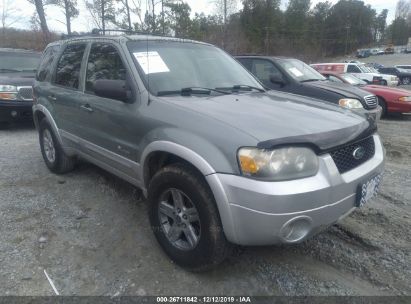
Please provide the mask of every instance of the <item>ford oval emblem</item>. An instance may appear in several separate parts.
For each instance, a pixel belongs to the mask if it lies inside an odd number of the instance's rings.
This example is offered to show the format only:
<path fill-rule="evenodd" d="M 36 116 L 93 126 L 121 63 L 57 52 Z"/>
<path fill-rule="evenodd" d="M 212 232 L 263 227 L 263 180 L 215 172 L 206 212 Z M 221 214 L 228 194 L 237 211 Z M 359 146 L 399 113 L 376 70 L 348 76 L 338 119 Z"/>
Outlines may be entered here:
<path fill-rule="evenodd" d="M 355 159 L 358 160 L 359 160 L 364 157 L 365 153 L 366 152 L 364 147 L 360 146 L 360 147 L 355 148 L 352 154 Z"/>

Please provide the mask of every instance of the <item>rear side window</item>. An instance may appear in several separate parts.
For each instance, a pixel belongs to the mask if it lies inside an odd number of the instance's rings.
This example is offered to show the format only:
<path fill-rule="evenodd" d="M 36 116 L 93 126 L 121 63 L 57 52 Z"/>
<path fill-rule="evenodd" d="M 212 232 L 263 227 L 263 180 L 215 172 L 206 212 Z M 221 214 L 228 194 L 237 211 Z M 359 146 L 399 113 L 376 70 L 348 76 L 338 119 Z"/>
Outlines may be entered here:
<path fill-rule="evenodd" d="M 96 43 L 92 45 L 89 56 L 87 65 L 86 80 L 86 86 L 85 90 L 89 93 L 92 93 L 93 91 L 94 82 L 99 79 L 116 80 L 126 80 L 126 70 L 124 66 L 120 56 L 117 50 L 113 45 L 105 43 Z"/>
<path fill-rule="evenodd" d="M 57 54 L 60 48 L 60 46 L 56 45 L 55 46 L 51 46 L 46 49 L 42 57 L 42 59 L 38 68 L 36 76 L 36 80 L 41 81 L 45 81 L 47 77 L 51 74 L 52 65 Z"/>
<path fill-rule="evenodd" d="M 74 44 L 67 46 L 59 60 L 56 70 L 55 83 L 66 87 L 78 89 L 79 83 L 80 72 L 83 56 L 86 46 L 85 44 Z"/>
<path fill-rule="evenodd" d="M 357 66 L 353 65 L 348 65 L 347 69 L 347 73 L 361 73 L 361 71 Z"/>

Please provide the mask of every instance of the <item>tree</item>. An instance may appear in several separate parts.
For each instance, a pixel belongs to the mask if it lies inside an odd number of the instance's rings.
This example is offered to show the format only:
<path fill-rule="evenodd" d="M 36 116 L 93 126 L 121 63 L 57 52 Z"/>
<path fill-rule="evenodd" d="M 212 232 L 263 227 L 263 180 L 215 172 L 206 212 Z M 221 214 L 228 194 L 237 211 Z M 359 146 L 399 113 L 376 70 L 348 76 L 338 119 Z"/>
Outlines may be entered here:
<path fill-rule="evenodd" d="M 11 26 L 15 23 L 20 19 L 19 12 L 19 11 L 16 7 L 12 5 L 12 1 L 10 0 L 2 0 L 1 17 L 1 24 L 4 32 L 4 29 Z"/>
<path fill-rule="evenodd" d="M 191 9 L 189 5 L 185 2 L 175 3 L 170 2 L 163 5 L 166 10 L 164 13 L 167 21 L 167 24 L 176 37 L 183 37 L 187 38 L 190 33 L 191 21 L 190 17 Z"/>
<path fill-rule="evenodd" d="M 66 21 L 67 33 L 69 35 L 71 35 L 71 20 L 75 18 L 79 15 L 79 10 L 75 7 L 77 7 L 77 0 L 49 0 L 49 3 L 57 6 L 62 8 L 65 16 Z"/>
<path fill-rule="evenodd" d="M 89 12 L 93 23 L 95 27 L 104 31 L 106 29 L 106 25 L 110 24 L 117 26 L 116 21 L 116 9 L 113 0 L 84 0 L 86 8 Z"/>
<path fill-rule="evenodd" d="M 35 5 L 36 11 L 39 18 L 40 26 L 41 29 L 45 37 L 46 41 L 48 41 L 50 37 L 50 32 L 47 24 L 45 11 L 44 8 L 45 2 L 44 4 L 43 0 L 27 0 L 31 3 Z"/>

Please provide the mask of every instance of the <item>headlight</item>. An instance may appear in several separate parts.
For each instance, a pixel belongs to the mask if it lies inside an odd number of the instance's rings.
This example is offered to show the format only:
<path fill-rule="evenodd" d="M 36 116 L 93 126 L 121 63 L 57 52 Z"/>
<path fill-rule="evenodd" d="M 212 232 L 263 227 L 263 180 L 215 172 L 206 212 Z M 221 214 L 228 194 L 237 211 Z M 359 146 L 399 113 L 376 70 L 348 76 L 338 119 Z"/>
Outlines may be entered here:
<path fill-rule="evenodd" d="M 0 99 L 7 100 L 16 100 L 17 98 L 18 93 L 17 88 L 16 86 L 8 85 L 0 85 Z"/>
<path fill-rule="evenodd" d="M 352 109 L 359 109 L 363 108 L 363 106 L 360 101 L 356 99 L 344 98 L 339 100 L 339 105 L 345 108 Z"/>
<path fill-rule="evenodd" d="M 401 97 L 400 96 L 399 101 L 407 102 L 411 102 L 411 96 L 403 96 L 405 97 Z"/>
<path fill-rule="evenodd" d="M 241 171 L 243 175 L 265 180 L 275 181 L 297 179 L 312 176 L 316 174 L 318 170 L 318 157 L 311 149 L 303 147 L 288 147 L 268 150 L 246 147 L 248 148 L 241 148 L 238 153 L 238 157 Z"/>

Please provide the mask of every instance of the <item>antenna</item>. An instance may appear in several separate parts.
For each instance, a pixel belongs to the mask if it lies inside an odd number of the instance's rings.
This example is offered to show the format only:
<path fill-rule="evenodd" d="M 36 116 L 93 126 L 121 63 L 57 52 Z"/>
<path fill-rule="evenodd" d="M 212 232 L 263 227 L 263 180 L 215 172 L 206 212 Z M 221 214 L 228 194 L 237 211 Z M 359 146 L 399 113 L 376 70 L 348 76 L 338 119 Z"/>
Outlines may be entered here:
<path fill-rule="evenodd" d="M 150 99 L 150 68 L 148 50 L 149 49 L 148 42 L 148 30 L 147 28 L 146 35 L 146 47 L 147 65 L 147 91 L 148 89 L 147 96 L 147 105 L 150 105 L 151 100 Z M 149 0 L 146 0 L 146 16 L 148 16 Z M 153 6 L 153 10 L 154 12 L 154 8 Z M 153 21 L 154 23 L 154 19 L 153 18 Z M 154 16 L 152 17 L 154 18 Z"/>

